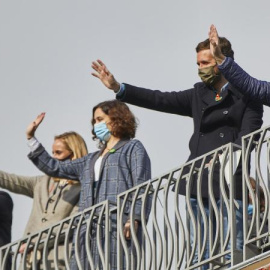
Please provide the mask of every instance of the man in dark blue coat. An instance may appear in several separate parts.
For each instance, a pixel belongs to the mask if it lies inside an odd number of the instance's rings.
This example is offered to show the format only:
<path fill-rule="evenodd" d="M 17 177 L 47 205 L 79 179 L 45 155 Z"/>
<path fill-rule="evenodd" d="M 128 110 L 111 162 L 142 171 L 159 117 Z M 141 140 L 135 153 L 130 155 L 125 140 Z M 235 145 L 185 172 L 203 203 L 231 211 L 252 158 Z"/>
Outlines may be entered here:
<path fill-rule="evenodd" d="M 230 142 L 241 145 L 241 137 L 260 128 L 262 124 L 263 109 L 261 104 L 251 100 L 241 94 L 239 90 L 228 83 L 224 76 L 219 71 L 216 62 L 210 51 L 210 43 L 208 38 L 204 41 L 199 43 L 196 48 L 197 56 L 198 72 L 202 82 L 196 83 L 193 88 L 184 91 L 174 92 L 162 92 L 158 90 L 151 90 L 123 83 L 119 84 L 101 60 L 92 63 L 92 67 L 96 72 L 91 74 L 100 79 L 105 86 L 116 93 L 116 97 L 122 101 L 138 106 L 162 112 L 187 116 L 193 118 L 194 126 L 194 131 L 189 143 L 190 153 L 188 160 L 198 157 L 212 150 Z M 241 212 L 242 186 L 242 176 L 241 169 L 238 169 L 234 177 L 236 195 L 235 193 L 235 198 L 239 200 L 240 210 Z M 231 43 L 225 38 L 219 38 L 219 45 L 224 55 L 229 57 L 234 58 L 234 53 L 231 47 Z M 208 179 L 206 173 L 202 180 L 202 186 L 201 190 L 205 208 L 208 209 Z M 220 194 L 219 183 L 219 177 L 214 175 L 213 184 L 213 190 L 215 198 L 219 199 Z M 237 248 L 242 250 L 243 238 L 242 227 L 237 228 Z M 194 199 L 193 203 L 195 209 L 197 193 L 195 184 L 191 191 L 191 195 Z M 183 180 L 180 185 L 180 194 L 185 195 L 186 186 Z M 239 224 L 242 224 L 241 219 Z"/>

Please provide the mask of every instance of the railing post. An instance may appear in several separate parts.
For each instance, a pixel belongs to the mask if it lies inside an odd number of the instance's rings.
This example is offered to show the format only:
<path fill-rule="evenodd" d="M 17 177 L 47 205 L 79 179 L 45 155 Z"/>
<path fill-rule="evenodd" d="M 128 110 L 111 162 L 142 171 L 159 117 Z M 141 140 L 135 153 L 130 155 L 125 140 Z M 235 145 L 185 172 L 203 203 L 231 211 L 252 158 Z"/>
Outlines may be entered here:
<path fill-rule="evenodd" d="M 248 159 L 247 156 L 247 152 L 246 141 L 243 137 L 242 139 L 242 187 L 243 207 L 243 220 L 246 221 L 247 221 L 248 217 L 247 212 L 248 201 L 247 200 L 247 189 L 246 180 L 247 176 L 246 169 L 246 163 Z M 243 238 L 244 243 L 243 248 L 243 259 L 244 261 L 248 259 L 248 248 L 246 243 L 248 231 L 247 222 L 243 222 Z"/>
<path fill-rule="evenodd" d="M 123 257 L 121 245 L 120 230 L 123 228 L 118 224 L 121 223 L 120 208 L 121 210 L 121 197 L 119 196 L 117 196 L 117 269 L 122 270 L 122 263 Z"/>
<path fill-rule="evenodd" d="M 105 270 L 110 270 L 110 237 L 108 237 L 112 234 L 110 218 L 109 205 L 108 200 L 105 206 L 105 231 L 104 229 L 105 237 L 105 244 L 104 248 L 105 254 Z"/>
<path fill-rule="evenodd" d="M 269 199 L 270 183 L 270 141 L 268 138 L 267 145 L 267 176 L 267 184 L 268 192 L 265 197 L 265 204 L 269 206 Z M 267 218 L 268 222 L 267 223 L 268 232 L 270 232 L 270 214 L 269 207 L 265 207 L 267 210 L 268 208 Z M 270 233 L 267 238 L 268 240 L 269 243 L 270 241 Z"/>
<path fill-rule="evenodd" d="M 233 180 L 233 149 L 232 144 L 230 144 L 229 149 L 229 170 L 230 182 L 229 193 L 230 201 L 229 199 L 230 208 L 229 206 L 230 211 L 227 214 L 229 218 L 230 230 L 230 239 L 231 257 L 231 265 L 235 265 L 236 263 L 236 215 L 236 211 L 235 209 L 240 206 L 239 205 L 235 205 L 235 190 Z"/>

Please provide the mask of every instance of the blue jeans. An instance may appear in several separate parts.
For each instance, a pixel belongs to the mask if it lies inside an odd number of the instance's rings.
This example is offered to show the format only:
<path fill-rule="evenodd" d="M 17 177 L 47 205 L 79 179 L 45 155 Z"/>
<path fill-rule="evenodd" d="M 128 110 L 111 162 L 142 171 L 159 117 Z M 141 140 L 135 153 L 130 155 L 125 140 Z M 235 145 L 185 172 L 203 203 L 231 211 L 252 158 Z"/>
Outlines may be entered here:
<path fill-rule="evenodd" d="M 239 200 L 236 200 L 239 206 L 239 208 L 236 207 L 236 215 L 235 219 L 236 223 L 235 227 L 236 233 L 236 250 L 243 250 L 243 202 Z M 223 234 L 225 238 L 228 230 L 228 218 L 226 206 L 224 204 L 223 227 Z M 192 209 L 194 216 L 197 221 L 198 205 L 197 199 L 192 198 L 190 200 Z M 209 259 L 209 233 L 207 236 L 205 251 L 203 256 L 203 260 Z M 204 199 L 203 202 L 204 210 L 206 214 L 209 223 L 209 204 L 208 199 Z M 192 246 L 194 242 L 194 228 L 190 223 L 190 241 Z M 192 262 L 194 264 L 198 263 L 198 248 L 196 247 L 195 253 Z M 215 237 L 216 225 L 216 220 L 213 213 L 213 233 Z M 204 225 L 201 217 L 201 229 L 200 227 L 202 238 L 203 240 L 204 229 Z M 231 259 L 231 253 L 225 255 L 226 261 Z M 203 270 L 209 269 L 209 263 L 202 266 Z M 229 240 L 227 248 L 228 250 L 231 249 L 231 241 Z M 218 209 L 220 209 L 220 200 L 216 201 Z M 198 246 L 198 240 L 197 243 Z M 197 234 L 198 236 L 198 231 Z"/>

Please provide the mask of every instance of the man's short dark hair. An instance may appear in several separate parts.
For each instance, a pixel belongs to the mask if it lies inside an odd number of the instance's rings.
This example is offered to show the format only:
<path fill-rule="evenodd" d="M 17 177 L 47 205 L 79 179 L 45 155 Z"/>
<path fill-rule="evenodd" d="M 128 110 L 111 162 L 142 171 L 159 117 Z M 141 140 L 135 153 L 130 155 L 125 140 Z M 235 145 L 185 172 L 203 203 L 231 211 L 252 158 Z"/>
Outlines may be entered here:
<path fill-rule="evenodd" d="M 230 41 L 224 37 L 219 37 L 219 45 L 224 56 L 229 57 L 233 59 L 234 59 L 234 50 L 233 52 L 232 47 Z M 201 42 L 197 45 L 196 50 L 197 53 L 203 50 L 211 49 L 210 48 L 210 43 L 209 39 L 207 39 Z"/>

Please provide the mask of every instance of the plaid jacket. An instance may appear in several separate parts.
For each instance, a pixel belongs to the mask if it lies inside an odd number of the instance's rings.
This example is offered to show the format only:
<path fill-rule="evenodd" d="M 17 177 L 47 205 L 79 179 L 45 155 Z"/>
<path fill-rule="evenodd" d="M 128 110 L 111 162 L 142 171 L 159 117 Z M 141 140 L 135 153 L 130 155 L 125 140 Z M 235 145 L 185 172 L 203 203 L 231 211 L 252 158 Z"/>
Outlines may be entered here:
<path fill-rule="evenodd" d="M 100 171 L 99 180 L 94 193 L 93 185 L 95 178 L 94 166 L 96 161 L 100 154 L 100 151 L 89 154 L 82 158 L 70 161 L 70 160 L 62 162 L 51 157 L 47 152 L 42 145 L 28 155 L 31 161 L 42 171 L 49 176 L 77 180 L 81 181 L 81 191 L 79 209 L 80 211 L 102 201 L 108 200 L 115 202 L 118 194 L 127 190 L 151 178 L 151 169 L 150 160 L 144 147 L 140 141 L 133 139 L 135 140 L 122 140 L 118 142 L 114 148 L 115 151 L 110 151 L 103 157 Z"/>
<path fill-rule="evenodd" d="M 116 202 L 118 194 L 127 190 L 151 178 L 151 171 L 150 160 L 145 149 L 140 141 L 136 140 L 121 140 L 116 145 L 113 150 L 109 152 L 103 157 L 100 171 L 99 180 L 95 189 L 93 188 L 95 179 L 94 165 L 101 152 L 99 151 L 88 155 L 80 159 L 63 161 L 61 162 L 53 158 L 47 153 L 41 144 L 35 151 L 30 153 L 29 157 L 36 166 L 48 175 L 55 177 L 66 178 L 75 180 L 78 179 L 81 183 L 81 190 L 79 210 L 82 210 L 107 199 L 111 201 Z M 113 235 L 116 230 L 116 216 L 111 221 L 112 231 L 110 237 L 110 264 L 112 270 L 117 270 L 117 248 L 116 235 Z M 86 253 L 85 242 L 86 237 L 85 232 L 85 227 L 80 230 L 80 262 L 85 270 L 90 269 Z M 100 264 L 99 256 L 95 239 L 95 236 L 92 236 L 91 252 L 93 256 L 96 267 Z M 141 204 L 137 203 L 135 207 L 135 218 L 140 220 L 141 208 Z M 78 269 L 74 257 L 71 261 L 71 270 Z M 128 206 L 125 210 L 127 219 L 130 212 Z M 146 210 L 148 216 L 150 211 L 149 204 Z M 140 234 L 138 231 L 138 238 L 140 239 Z"/>

